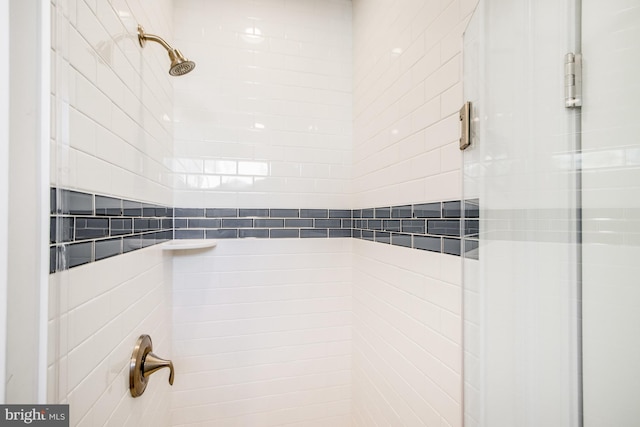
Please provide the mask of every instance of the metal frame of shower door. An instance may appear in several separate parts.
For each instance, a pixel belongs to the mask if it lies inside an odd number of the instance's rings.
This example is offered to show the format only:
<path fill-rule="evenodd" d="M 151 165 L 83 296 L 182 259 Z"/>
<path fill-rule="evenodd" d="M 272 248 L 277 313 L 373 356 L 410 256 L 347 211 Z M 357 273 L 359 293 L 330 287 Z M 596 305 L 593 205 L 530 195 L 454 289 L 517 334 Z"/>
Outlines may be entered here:
<path fill-rule="evenodd" d="M 582 211 L 582 164 L 580 160 L 582 151 L 581 124 L 581 107 L 567 109 L 568 135 L 574 135 L 575 144 L 574 153 L 575 182 L 574 201 L 576 208 L 575 217 L 575 258 L 576 276 L 574 314 L 576 321 L 575 354 L 577 366 L 575 374 L 576 400 L 573 404 L 575 413 L 577 417 L 577 425 L 581 427 L 584 425 L 583 406 L 583 367 L 582 328 Z M 568 5 L 569 10 L 567 16 L 569 17 L 568 28 L 569 34 L 567 52 L 582 53 L 582 0 L 569 0 Z"/>
<path fill-rule="evenodd" d="M 51 6 L 49 0 L 40 0 L 38 13 L 39 39 L 39 50 L 38 54 L 40 65 L 38 100 L 39 124 L 38 136 L 40 153 L 39 166 L 39 192 L 38 196 L 40 205 L 39 244 L 39 305 L 38 370 L 38 383 L 37 388 L 38 402 L 43 404 L 47 402 L 48 323 L 49 303 L 49 253 L 50 177 L 51 158 L 50 154 L 51 124 L 51 51 L 52 44 L 51 31 Z"/>

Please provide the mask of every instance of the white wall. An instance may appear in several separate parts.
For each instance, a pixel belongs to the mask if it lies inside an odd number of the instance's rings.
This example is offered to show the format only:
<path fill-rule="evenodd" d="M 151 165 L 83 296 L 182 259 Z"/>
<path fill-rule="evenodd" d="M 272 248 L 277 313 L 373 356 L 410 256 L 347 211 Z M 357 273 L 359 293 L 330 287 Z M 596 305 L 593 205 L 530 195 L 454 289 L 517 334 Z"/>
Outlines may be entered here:
<path fill-rule="evenodd" d="M 172 401 L 172 426 L 273 426 L 277 425 L 306 426 L 350 426 L 351 386 L 351 239 L 280 239 L 275 241 L 241 239 L 220 241 L 215 249 L 182 253 L 174 257 L 174 349 L 177 372 Z"/>
<path fill-rule="evenodd" d="M 171 2 L 60 0 L 54 9 L 53 82 L 54 125 L 52 131 L 52 185 L 172 206 L 169 169 L 172 152 L 172 83 L 168 74 L 169 62 L 166 51 L 156 44 L 149 44 L 142 50 L 137 43 L 137 24 L 172 41 Z M 170 388 L 167 382 L 168 372 L 162 371 L 152 377 L 144 395 L 134 400 L 128 392 L 128 365 L 137 337 L 142 334 L 151 334 L 155 351 L 160 357 L 171 358 L 171 261 L 158 247 L 151 247 L 50 275 L 50 320 L 49 401 L 70 403 L 71 425 L 103 425 L 123 426 L 168 425 Z"/>
<path fill-rule="evenodd" d="M 347 0 L 313 0 L 305 2 L 269 0 L 260 2 L 236 1 L 178 0 L 175 4 L 176 41 L 183 53 L 198 63 L 195 71 L 175 82 L 175 146 L 174 183 L 176 191 L 176 207 L 218 207 L 345 208 L 350 204 L 351 116 L 351 2 Z"/>
<path fill-rule="evenodd" d="M 8 204 L 9 208 L 5 217 L 8 222 L 8 232 L 5 237 L 10 246 L 7 257 L 7 304 L 7 336 L 6 395 L 7 402 L 40 402 L 44 401 L 46 334 L 46 275 L 45 270 L 48 256 L 43 256 L 48 239 L 48 143 L 48 88 L 48 18 L 49 6 L 45 3 L 11 1 L 9 5 L 9 66 L 10 90 L 8 94 L 10 119 L 8 123 L 9 139 L 7 162 Z"/>
<path fill-rule="evenodd" d="M 640 291 L 638 287 L 640 247 L 638 216 L 640 205 L 640 189 L 638 185 L 640 126 L 634 112 L 634 105 L 640 94 L 637 78 L 640 68 L 639 18 L 640 8 L 637 2 L 610 1 L 604 2 L 585 0 L 583 4 L 583 51 L 585 63 L 584 75 L 583 136 L 583 267 L 584 423 L 586 427 L 606 425 L 629 425 L 637 422 L 640 412 L 634 400 L 640 375 L 640 343 L 637 338 L 637 326 L 640 322 Z"/>
<path fill-rule="evenodd" d="M 0 100 L 0 129 L 4 129 L 0 135 L 0 169 L 2 173 L 0 180 L 0 271 L 4 272 L 0 276 L 0 312 L 4 314 L 0 318 L 0 402 L 5 402 L 5 375 L 7 324 L 6 314 L 7 310 L 7 260 L 9 243 L 8 238 L 8 202 L 9 130 L 9 65 L 0 69 L 0 93 L 6 94 Z M 0 37 L 0 51 L 9 52 L 9 5 L 8 0 L 1 0 L 0 5 L 0 26 L 2 33 Z"/>
<path fill-rule="evenodd" d="M 458 148 L 459 127 L 457 112 L 462 103 L 461 54 L 462 33 L 475 4 L 474 0 L 390 2 L 384 1 L 354 0 L 354 144 L 353 189 L 354 206 L 358 208 L 461 199 L 461 155 Z M 354 350 L 353 408 L 354 426 L 390 425 L 462 425 L 461 408 L 461 321 L 460 258 L 361 241 L 354 243 Z"/>

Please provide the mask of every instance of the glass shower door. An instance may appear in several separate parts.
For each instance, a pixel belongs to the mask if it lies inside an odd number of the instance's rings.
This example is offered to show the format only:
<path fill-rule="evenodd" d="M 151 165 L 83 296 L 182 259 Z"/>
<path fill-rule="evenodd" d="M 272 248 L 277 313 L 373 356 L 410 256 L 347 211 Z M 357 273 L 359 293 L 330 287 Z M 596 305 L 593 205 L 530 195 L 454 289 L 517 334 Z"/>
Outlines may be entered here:
<path fill-rule="evenodd" d="M 464 327 L 465 427 L 579 426 L 581 422 L 580 351 L 580 240 L 579 195 L 580 175 L 577 167 L 579 110 L 564 108 L 564 60 L 565 53 L 574 51 L 578 41 L 574 2 L 567 0 L 481 0 L 465 34 L 464 43 L 464 76 L 465 100 L 472 101 L 472 127 L 471 146 L 464 151 L 464 197 L 479 203 L 479 233 L 467 237 L 464 264 Z M 471 219 L 466 233 L 477 233 Z"/>
<path fill-rule="evenodd" d="M 570 426 L 601 427 L 637 425 L 640 414 L 638 384 L 640 380 L 640 184 L 640 121 L 636 116 L 635 101 L 640 98 L 640 3 L 636 0 L 527 0 L 481 0 L 464 37 L 465 98 L 473 102 L 472 146 L 464 152 L 464 196 L 480 203 L 479 232 L 468 226 L 468 251 L 464 260 L 465 426 Z M 568 110 L 564 105 L 564 55 L 569 52 L 583 52 L 582 108 Z"/>

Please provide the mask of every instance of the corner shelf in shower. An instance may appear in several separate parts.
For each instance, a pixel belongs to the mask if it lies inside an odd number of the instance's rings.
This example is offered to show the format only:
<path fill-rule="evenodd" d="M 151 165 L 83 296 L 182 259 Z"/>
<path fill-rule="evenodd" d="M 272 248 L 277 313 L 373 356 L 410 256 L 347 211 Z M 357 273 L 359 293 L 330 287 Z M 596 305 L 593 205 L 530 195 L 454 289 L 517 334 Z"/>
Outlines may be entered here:
<path fill-rule="evenodd" d="M 168 251 L 172 251 L 189 250 L 198 249 L 213 248 L 217 246 L 217 240 L 205 239 L 179 239 L 169 241 L 162 244 L 162 250 Z"/>

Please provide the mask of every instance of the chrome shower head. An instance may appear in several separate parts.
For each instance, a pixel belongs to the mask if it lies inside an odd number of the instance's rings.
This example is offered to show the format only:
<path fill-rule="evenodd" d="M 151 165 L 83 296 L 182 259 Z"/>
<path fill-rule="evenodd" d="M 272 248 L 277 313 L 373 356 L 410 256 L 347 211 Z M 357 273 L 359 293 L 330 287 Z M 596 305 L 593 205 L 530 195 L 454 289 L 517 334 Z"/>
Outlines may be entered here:
<path fill-rule="evenodd" d="M 147 40 L 156 42 L 162 45 L 167 50 L 171 63 L 169 74 L 173 76 L 181 76 L 190 72 L 195 68 L 195 63 L 185 58 L 179 50 L 173 48 L 165 41 L 161 37 L 154 35 L 145 33 L 144 28 L 140 25 L 138 25 L 138 40 L 141 47 L 144 47 Z"/>

